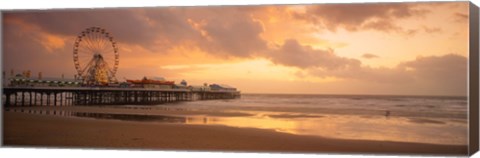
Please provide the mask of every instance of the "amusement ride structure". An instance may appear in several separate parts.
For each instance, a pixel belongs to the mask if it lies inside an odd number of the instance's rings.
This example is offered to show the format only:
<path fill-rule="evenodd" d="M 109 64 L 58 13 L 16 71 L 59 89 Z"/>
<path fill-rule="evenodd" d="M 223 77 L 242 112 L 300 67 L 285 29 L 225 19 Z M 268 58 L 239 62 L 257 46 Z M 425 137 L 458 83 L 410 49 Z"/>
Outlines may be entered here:
<path fill-rule="evenodd" d="M 77 71 L 76 79 L 83 81 L 83 84 L 90 85 L 103 85 L 114 82 L 118 82 L 115 76 L 119 63 L 119 54 L 117 46 L 111 34 L 102 28 L 96 27 L 90 27 L 83 31 L 78 35 L 76 40 L 74 44 L 73 53 L 73 58 L 75 67 Z"/>

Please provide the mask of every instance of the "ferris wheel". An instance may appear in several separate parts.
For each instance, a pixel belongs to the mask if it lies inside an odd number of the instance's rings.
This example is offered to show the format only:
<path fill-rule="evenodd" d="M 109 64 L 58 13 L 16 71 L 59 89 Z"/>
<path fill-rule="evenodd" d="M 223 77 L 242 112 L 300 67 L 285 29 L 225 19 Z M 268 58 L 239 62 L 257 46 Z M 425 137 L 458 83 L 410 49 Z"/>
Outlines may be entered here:
<path fill-rule="evenodd" d="M 74 44 L 73 53 L 73 57 L 75 68 L 77 71 L 77 79 L 83 80 L 84 84 L 104 84 L 112 82 L 116 82 L 115 75 L 117 71 L 119 63 L 119 55 L 117 46 L 111 34 L 102 28 L 96 27 L 90 27 L 83 31 L 78 35 L 76 40 Z"/>

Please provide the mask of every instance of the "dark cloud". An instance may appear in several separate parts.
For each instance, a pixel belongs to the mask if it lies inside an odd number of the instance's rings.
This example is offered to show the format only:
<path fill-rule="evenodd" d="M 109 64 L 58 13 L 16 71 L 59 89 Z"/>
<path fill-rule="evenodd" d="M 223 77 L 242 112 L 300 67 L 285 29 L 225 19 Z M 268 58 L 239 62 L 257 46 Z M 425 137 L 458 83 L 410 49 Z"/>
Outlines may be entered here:
<path fill-rule="evenodd" d="M 206 51 L 219 55 L 241 57 L 250 57 L 257 53 L 267 49 L 267 42 L 259 36 L 264 32 L 262 25 L 259 21 L 255 21 L 250 15 L 253 8 L 249 7 L 233 7 L 229 8 L 221 7 L 213 7 L 207 9 L 207 8 L 192 10 L 191 17 L 197 21 L 203 21 L 206 23 L 199 28 L 205 32 L 205 38 L 198 42 L 198 46 Z"/>
<path fill-rule="evenodd" d="M 421 57 L 414 60 L 402 63 L 393 68 L 374 68 L 363 66 L 356 69 L 348 69 L 348 71 L 319 71 L 314 69 L 310 72 L 314 75 L 329 76 L 362 80 L 372 82 L 377 82 L 391 84 L 404 84 L 406 83 L 419 85 L 415 88 L 422 90 L 427 89 L 431 91 L 438 91 L 453 94 L 460 94 L 465 95 L 467 87 L 467 58 L 459 55 L 448 54 L 443 56 L 437 56 Z"/>
<path fill-rule="evenodd" d="M 414 74 L 417 78 L 425 80 L 431 82 L 446 83 L 444 84 L 458 82 L 459 85 L 466 84 L 467 76 L 467 65 L 468 59 L 462 56 L 453 54 L 447 54 L 449 55 L 440 56 L 418 57 L 416 60 L 405 62 L 399 65 L 399 67 L 412 69 Z"/>
<path fill-rule="evenodd" d="M 200 33 L 191 26 L 188 21 L 189 15 L 185 13 L 185 8 L 168 7 L 170 8 L 156 8 L 136 9 L 134 10 L 136 14 L 146 20 L 147 23 L 149 23 L 149 30 L 142 30 L 149 34 L 156 35 L 150 40 L 155 42 L 153 43 L 148 43 L 155 45 L 150 47 L 166 48 L 177 45 L 185 44 L 185 42 L 195 41 L 199 41 L 203 40 Z M 165 50 L 154 50 L 160 52 L 165 52 Z M 132 29 L 136 29 L 134 26 Z"/>
<path fill-rule="evenodd" d="M 441 91 L 448 92 L 454 94 L 463 94 L 466 92 L 467 74 L 467 58 L 463 56 L 451 54 L 440 56 L 419 57 L 415 60 L 404 62 L 392 68 L 380 67 L 375 68 L 363 65 L 359 60 L 351 58 L 341 57 L 337 55 L 331 50 L 326 50 L 314 49 L 309 46 L 300 45 L 296 40 L 286 40 L 284 44 L 274 51 L 268 56 L 275 64 L 295 67 L 303 69 L 305 73 L 297 73 L 297 76 L 303 77 L 308 76 L 318 77 L 322 78 L 331 77 L 380 83 L 393 84 L 418 84 L 419 88 L 429 87 Z M 374 58 L 378 56 L 371 54 L 364 54 L 363 57 Z"/>
<path fill-rule="evenodd" d="M 117 41 L 138 44 L 148 43 L 154 39 L 154 33 L 150 32 L 150 28 L 145 21 L 138 14 L 134 14 L 133 10 L 117 9 L 96 9 L 92 10 L 63 10 L 41 11 L 17 12 L 8 12 L 4 13 L 4 19 L 18 19 L 36 27 L 39 27 L 41 30 L 52 34 L 68 36 L 75 36 L 87 28 L 94 26 L 101 27 L 112 33 Z"/>
<path fill-rule="evenodd" d="M 198 48 L 208 53 L 225 56 L 248 57 L 257 52 L 266 49 L 266 42 L 259 36 L 264 31 L 260 22 L 250 17 L 251 11 L 255 8 L 247 7 L 203 7 L 199 8 L 193 7 L 169 7 L 167 8 L 145 8 L 123 9 L 97 9 L 41 11 L 19 12 L 9 12 L 5 13 L 5 18 L 19 20 L 39 28 L 43 31 L 56 35 L 70 36 L 74 37 L 83 30 L 92 26 L 96 26 L 104 28 L 112 34 L 118 42 L 139 45 L 153 52 L 165 53 L 172 47 L 181 45 Z M 196 22 L 201 23 L 196 29 L 191 22 Z"/>
<path fill-rule="evenodd" d="M 298 41 L 291 39 L 284 41 L 284 44 L 277 49 L 269 53 L 267 57 L 271 59 L 273 63 L 289 66 L 304 68 L 319 67 L 325 69 L 331 70 L 338 69 L 344 69 L 350 67 L 358 67 L 360 63 L 358 60 L 341 57 L 334 54 L 333 50 L 320 50 L 314 49 L 309 46 L 304 46 L 299 44 Z"/>
<path fill-rule="evenodd" d="M 360 29 L 371 29 L 388 32 L 390 31 L 407 32 L 400 27 L 395 25 L 395 20 L 418 16 L 422 16 L 429 11 L 415 8 L 416 3 L 369 3 L 365 4 L 334 4 L 316 5 L 308 6 L 306 13 L 294 15 L 298 18 L 310 21 L 316 24 L 319 24 L 334 32 L 339 28 L 343 28 L 350 31 L 357 31 Z"/>
<path fill-rule="evenodd" d="M 413 77 L 407 73 L 404 69 L 398 68 L 386 68 L 384 67 L 374 68 L 367 66 L 359 66 L 357 67 L 351 67 L 347 69 L 337 70 L 327 70 L 320 68 L 307 69 L 307 72 L 312 76 L 323 78 L 328 77 L 334 77 L 344 79 L 357 80 L 361 81 L 378 83 L 395 84 L 399 84 L 412 83 Z"/>
<path fill-rule="evenodd" d="M 338 78 L 363 81 L 363 82 L 378 83 L 386 85 L 390 85 L 401 86 L 394 88 L 399 90 L 402 85 L 410 87 L 409 93 L 414 93 L 437 94 L 466 95 L 467 89 L 467 58 L 462 56 L 449 54 L 450 55 L 438 56 L 422 57 L 411 61 L 405 62 L 393 68 L 374 68 L 365 66 L 339 70 L 328 70 L 317 68 L 307 69 L 307 75 L 319 77 L 334 77 Z"/>
<path fill-rule="evenodd" d="M 441 56 L 436 56 L 420 57 L 415 60 L 403 63 L 398 66 L 401 67 L 407 67 L 413 69 L 410 74 L 415 78 L 416 82 L 421 83 L 421 86 L 418 87 L 419 90 L 424 90 L 442 92 L 457 95 L 467 95 L 467 78 L 468 70 L 467 66 L 468 60 L 466 57 L 458 55 L 452 54 Z"/>
<path fill-rule="evenodd" d="M 362 55 L 363 58 L 370 59 L 374 58 L 378 58 L 380 57 L 374 54 L 366 53 Z"/>
<path fill-rule="evenodd" d="M 2 26 L 3 32 L 2 49 L 3 71 L 6 71 L 8 77 L 10 77 L 10 70 L 14 70 L 15 74 L 21 73 L 23 71 L 29 70 L 32 72 L 32 76 L 36 77 L 38 72 L 42 72 L 44 76 L 56 77 L 60 78 L 61 74 L 65 74 L 65 77 L 69 78 L 73 78 L 74 70 L 72 55 L 71 53 L 61 53 L 64 52 L 71 52 L 72 45 L 66 45 L 68 48 L 62 48 L 54 49 L 52 52 L 39 42 L 41 39 L 38 34 L 26 32 L 24 32 L 22 28 L 5 22 Z"/>

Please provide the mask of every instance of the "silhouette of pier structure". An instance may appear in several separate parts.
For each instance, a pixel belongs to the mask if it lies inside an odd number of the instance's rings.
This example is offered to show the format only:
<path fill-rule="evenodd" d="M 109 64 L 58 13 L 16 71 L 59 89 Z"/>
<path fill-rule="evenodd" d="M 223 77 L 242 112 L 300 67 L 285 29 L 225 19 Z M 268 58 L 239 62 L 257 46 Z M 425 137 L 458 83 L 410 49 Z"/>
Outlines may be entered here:
<path fill-rule="evenodd" d="M 122 88 L 100 87 L 4 87 L 3 89 L 2 98 L 5 107 L 16 106 L 64 106 L 87 105 L 151 105 L 183 101 L 207 100 L 216 99 L 234 99 L 240 97 L 240 91 L 209 91 L 182 89 L 159 89 L 137 88 Z"/>

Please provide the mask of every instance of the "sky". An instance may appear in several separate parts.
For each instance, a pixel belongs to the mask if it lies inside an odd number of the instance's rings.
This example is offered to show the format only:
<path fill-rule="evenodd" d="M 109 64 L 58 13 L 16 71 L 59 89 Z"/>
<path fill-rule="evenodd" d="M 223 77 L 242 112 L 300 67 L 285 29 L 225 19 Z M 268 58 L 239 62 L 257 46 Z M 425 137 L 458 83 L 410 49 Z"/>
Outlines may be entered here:
<path fill-rule="evenodd" d="M 92 26 L 104 28 L 112 35 L 117 43 L 120 56 L 120 62 L 116 76 L 119 80 L 130 79 L 139 79 L 144 76 L 165 78 L 179 83 L 183 78 L 191 85 L 200 85 L 204 83 L 221 83 L 236 87 L 244 93 L 288 93 L 311 94 L 383 94 L 406 95 L 467 95 L 468 31 L 468 2 L 425 2 L 423 3 L 398 3 L 286 5 L 181 7 L 121 8 L 112 9 L 48 10 L 12 11 L 3 12 L 2 24 L 3 44 L 3 68 L 8 74 L 12 69 L 17 73 L 29 69 L 35 77 L 39 71 L 45 76 L 59 77 L 63 74 L 72 78 L 76 72 L 73 61 L 73 45 L 79 33 Z"/>

